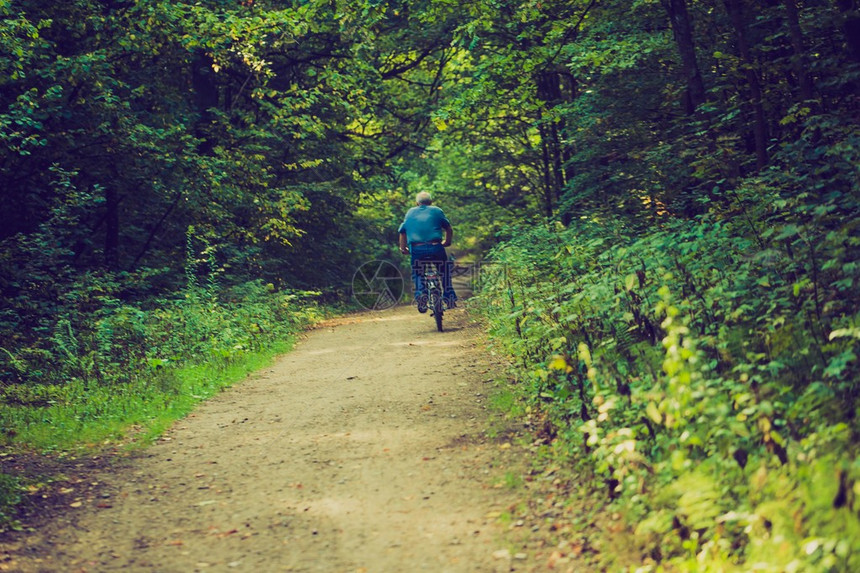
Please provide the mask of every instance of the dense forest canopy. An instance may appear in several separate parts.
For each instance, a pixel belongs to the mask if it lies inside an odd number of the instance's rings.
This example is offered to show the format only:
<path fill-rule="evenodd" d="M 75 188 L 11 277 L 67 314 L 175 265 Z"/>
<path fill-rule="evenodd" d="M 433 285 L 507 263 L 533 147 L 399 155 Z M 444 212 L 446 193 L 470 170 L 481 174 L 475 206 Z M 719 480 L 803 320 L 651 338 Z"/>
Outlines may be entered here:
<path fill-rule="evenodd" d="M 522 399 L 547 419 L 552 447 L 563 449 L 626 515 L 644 554 L 692 571 L 761 562 L 763 570 L 849 570 L 860 565 L 860 466 L 856 461 L 860 326 L 860 8 L 856 0 L 492 0 L 342 1 L 0 0 L 0 372 L 5 415 L 31 423 L 44 407 L 83 400 L 98 388 L 128 384 L 208 352 L 226 359 L 282 335 L 280 324 L 301 324 L 301 299 L 334 300 L 330 293 L 347 287 L 358 264 L 375 259 L 397 260 L 395 228 L 416 191 L 430 190 L 455 224 L 457 253 L 486 263 L 476 304 L 497 344 L 513 357 Z"/>

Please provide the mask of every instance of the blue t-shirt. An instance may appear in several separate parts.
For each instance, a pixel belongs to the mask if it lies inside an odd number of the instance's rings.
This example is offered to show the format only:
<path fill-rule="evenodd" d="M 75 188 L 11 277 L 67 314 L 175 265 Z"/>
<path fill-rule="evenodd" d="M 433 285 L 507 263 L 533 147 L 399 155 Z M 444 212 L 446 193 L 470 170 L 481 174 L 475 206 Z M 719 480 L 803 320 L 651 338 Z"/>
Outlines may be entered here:
<path fill-rule="evenodd" d="M 443 240 L 443 230 L 451 226 L 442 209 L 431 205 L 420 205 L 410 209 L 406 214 L 403 222 L 398 229 L 398 233 L 406 233 L 408 244 Z"/>

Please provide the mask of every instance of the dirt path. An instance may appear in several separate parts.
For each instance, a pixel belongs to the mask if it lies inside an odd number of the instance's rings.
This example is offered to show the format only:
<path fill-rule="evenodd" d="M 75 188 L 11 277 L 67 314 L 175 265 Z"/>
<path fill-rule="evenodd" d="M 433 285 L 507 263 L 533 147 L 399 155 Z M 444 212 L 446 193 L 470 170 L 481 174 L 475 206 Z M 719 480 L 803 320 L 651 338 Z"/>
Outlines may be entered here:
<path fill-rule="evenodd" d="M 431 319 L 408 306 L 339 319 L 315 329 L 275 365 L 201 405 L 193 415 L 178 423 L 160 442 L 113 472 L 91 475 L 97 493 L 79 499 L 69 491 L 69 509 L 37 531 L 20 538 L 7 551 L 6 565 L 20 571 L 198 571 L 453 572 L 510 570 L 526 555 L 505 555 L 511 546 L 504 538 L 509 525 L 495 518 L 515 503 L 514 490 L 496 485 L 504 480 L 511 452 L 503 440 L 486 438 L 488 415 L 485 404 L 489 368 L 463 310 L 446 313 L 447 332 L 436 333 Z"/>

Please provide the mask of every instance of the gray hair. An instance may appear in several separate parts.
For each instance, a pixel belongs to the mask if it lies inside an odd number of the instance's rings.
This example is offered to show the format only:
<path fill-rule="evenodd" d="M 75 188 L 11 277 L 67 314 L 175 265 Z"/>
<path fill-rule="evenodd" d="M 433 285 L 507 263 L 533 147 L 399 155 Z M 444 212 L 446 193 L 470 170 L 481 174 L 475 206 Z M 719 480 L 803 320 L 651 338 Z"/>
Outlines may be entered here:
<path fill-rule="evenodd" d="M 423 191 L 416 194 L 415 200 L 417 204 L 422 205 L 430 205 L 432 202 L 432 198 L 429 192 Z"/>

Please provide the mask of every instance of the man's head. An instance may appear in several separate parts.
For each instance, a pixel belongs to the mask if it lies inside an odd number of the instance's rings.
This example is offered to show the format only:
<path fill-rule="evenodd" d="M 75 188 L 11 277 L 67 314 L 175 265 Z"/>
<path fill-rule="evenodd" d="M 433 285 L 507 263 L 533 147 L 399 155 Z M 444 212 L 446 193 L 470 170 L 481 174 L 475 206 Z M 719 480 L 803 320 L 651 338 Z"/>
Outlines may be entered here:
<path fill-rule="evenodd" d="M 429 192 L 423 191 L 416 194 L 415 200 L 417 205 L 428 205 L 432 204 L 432 198 Z"/>

